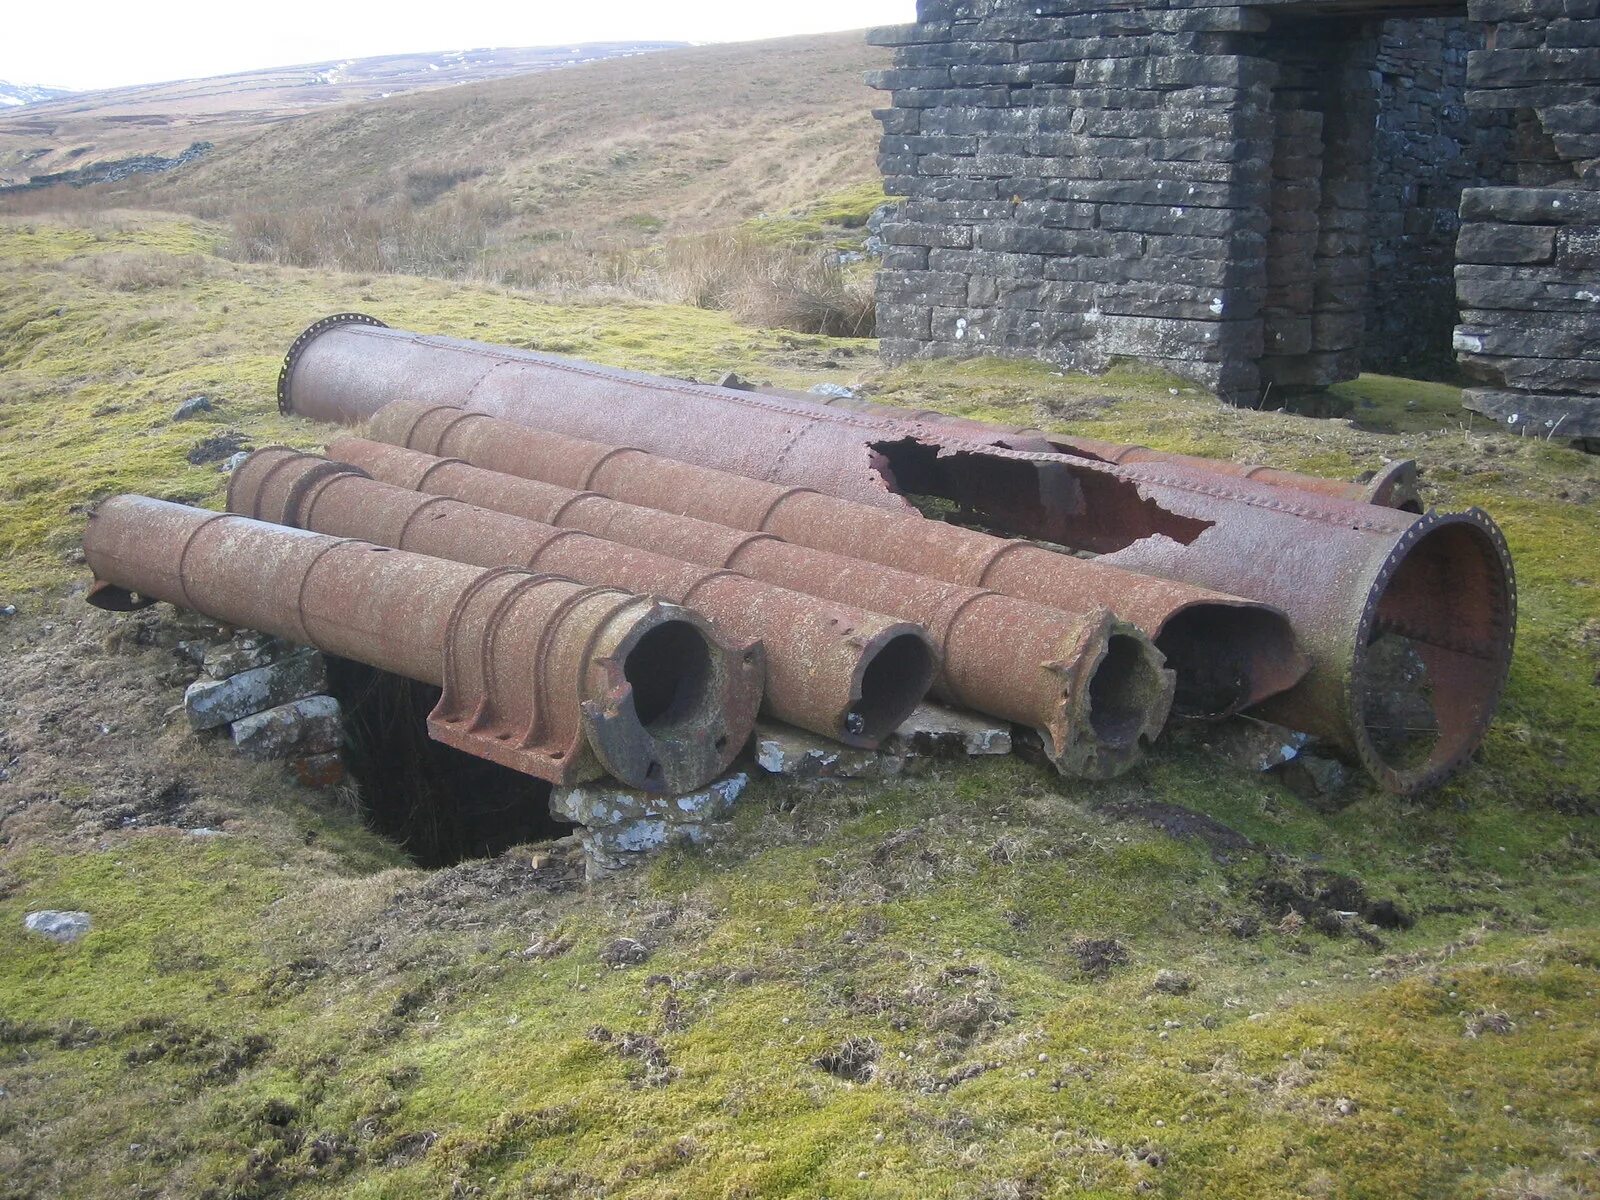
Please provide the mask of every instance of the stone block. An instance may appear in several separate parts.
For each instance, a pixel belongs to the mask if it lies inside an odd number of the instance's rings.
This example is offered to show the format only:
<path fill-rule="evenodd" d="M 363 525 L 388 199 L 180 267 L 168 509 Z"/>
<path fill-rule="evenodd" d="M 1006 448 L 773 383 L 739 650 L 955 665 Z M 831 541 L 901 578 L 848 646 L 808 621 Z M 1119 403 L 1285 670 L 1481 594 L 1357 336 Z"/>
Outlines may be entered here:
<path fill-rule="evenodd" d="M 1261 324 L 1258 320 L 1189 320 L 1133 316 L 1104 315 L 1098 322 L 1098 344 L 1109 353 L 1140 357 L 1221 361 L 1230 357 L 1258 357 L 1264 348 Z"/>
<path fill-rule="evenodd" d="M 704 824 L 725 818 L 749 781 L 748 774 L 734 773 L 691 793 L 669 796 L 626 788 L 608 780 L 574 786 L 559 786 L 552 789 L 550 804 L 553 812 L 578 824 L 594 829 L 634 826 L 643 822 L 662 825 Z"/>
<path fill-rule="evenodd" d="M 950 709 L 934 704 L 922 704 L 887 741 L 886 748 L 907 758 L 929 758 L 940 759 L 1010 754 L 1013 747 L 1009 724 L 976 714 Z"/>
<path fill-rule="evenodd" d="M 1532 84 L 1537 85 L 1565 81 L 1584 83 L 1600 82 L 1600 47 L 1575 48 L 1503 49 L 1478 50 L 1469 53 L 1467 78 L 1470 85 L 1480 87 Z"/>
<path fill-rule="evenodd" d="M 1463 407 L 1506 424 L 1514 431 L 1526 432 L 1531 436 L 1552 437 L 1600 438 L 1600 397 L 1511 391 L 1500 389 L 1469 389 L 1463 392 Z"/>
<path fill-rule="evenodd" d="M 1463 264 L 1456 268 L 1455 275 L 1458 299 L 1462 308 L 1498 309 L 1600 314 L 1600 282 L 1582 271 L 1564 272 L 1544 267 L 1524 267 Z"/>
<path fill-rule="evenodd" d="M 899 775 L 904 767 L 904 754 L 887 747 L 881 751 L 849 747 L 785 725 L 762 723 L 756 729 L 756 763 L 764 772 L 796 779 L 886 779 Z"/>
<path fill-rule="evenodd" d="M 317 650 L 302 649 L 268 665 L 242 671 L 222 679 L 203 679 L 190 684 L 184 695 L 184 711 L 189 724 L 196 731 L 218 728 L 257 712 L 324 691 L 327 687 L 325 661 Z"/>
<path fill-rule="evenodd" d="M 1192 207 L 1179 204 L 1160 206 L 1105 204 L 1100 209 L 1100 226 L 1105 229 L 1188 237 L 1231 238 L 1243 233 L 1265 234 L 1269 226 L 1265 213 L 1257 210 Z"/>
<path fill-rule="evenodd" d="M 42 910 L 25 914 L 24 927 L 27 931 L 65 945 L 77 941 L 92 929 L 92 920 L 89 913 L 80 911 Z"/>
<path fill-rule="evenodd" d="M 1518 390 L 1539 393 L 1567 393 L 1590 397 L 1590 403 L 1600 402 L 1600 361 L 1593 358 L 1554 358 L 1537 355 L 1541 347 L 1531 343 L 1522 353 L 1504 357 L 1482 356 L 1458 351 L 1458 361 L 1465 372 L 1475 378 Z"/>
<path fill-rule="evenodd" d="M 709 837 L 709 825 L 726 817 L 749 782 L 749 775 L 737 772 L 692 793 L 670 797 L 636 791 L 605 782 L 551 789 L 551 811 L 578 823 L 577 840 L 584 853 L 587 878 L 598 878 L 643 862 L 648 855 L 677 842 L 702 843 Z"/>
<path fill-rule="evenodd" d="M 347 773 L 343 755 L 339 750 L 292 760 L 290 769 L 301 786 L 315 788 L 335 787 L 346 779 Z"/>
<path fill-rule="evenodd" d="M 1467 353 L 1497 356 L 1521 355 L 1557 359 L 1581 359 L 1600 360 L 1600 316 L 1575 313 L 1528 313 L 1469 309 L 1463 311 L 1455 335 L 1457 349 Z"/>
<path fill-rule="evenodd" d="M 882 260 L 882 268 L 887 271 L 921 271 L 927 269 L 929 248 L 925 246 L 890 246 L 885 249 Z"/>
<path fill-rule="evenodd" d="M 297 700 L 247 716 L 231 724 L 231 734 L 234 745 L 245 756 L 260 760 L 301 758 L 332 752 L 343 744 L 343 730 L 340 705 L 332 696 L 314 696 Z"/>
<path fill-rule="evenodd" d="M 970 226 L 923 223 L 906 221 L 896 221 L 884 224 L 881 235 L 887 244 L 894 245 L 915 245 L 933 248 L 960 249 L 970 248 L 973 243 L 973 231 Z"/>
<path fill-rule="evenodd" d="M 1565 188 L 1519 187 L 1465 188 L 1461 198 L 1460 214 L 1463 221 L 1480 221 L 1564 225 L 1600 225 L 1600 192 Z"/>
<path fill-rule="evenodd" d="M 200 664 L 205 673 L 213 679 L 225 679 L 235 674 L 271 663 L 291 649 L 288 644 L 271 635 L 249 631 L 241 631 L 227 642 L 209 648 L 205 653 Z"/>
<path fill-rule="evenodd" d="M 1008 223 L 977 227 L 977 245 L 980 250 L 1052 255 L 1083 256 L 1120 259 L 1135 256 L 1143 249 L 1142 239 L 1125 234 L 1121 236 L 1109 231 L 1056 228 Z"/>

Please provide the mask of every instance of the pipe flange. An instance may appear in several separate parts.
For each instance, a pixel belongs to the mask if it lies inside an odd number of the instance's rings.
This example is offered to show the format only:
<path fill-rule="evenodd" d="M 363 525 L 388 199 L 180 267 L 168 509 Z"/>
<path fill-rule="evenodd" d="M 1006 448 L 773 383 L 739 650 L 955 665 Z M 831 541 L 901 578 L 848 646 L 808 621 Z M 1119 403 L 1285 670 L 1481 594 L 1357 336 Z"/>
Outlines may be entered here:
<path fill-rule="evenodd" d="M 326 330 L 342 324 L 357 324 L 381 328 L 389 328 L 385 322 L 364 314 L 352 312 L 331 315 L 319 320 L 304 330 L 293 342 L 286 355 L 279 374 L 276 394 L 280 414 L 291 415 L 288 388 L 290 376 L 298 358 L 308 344 Z"/>

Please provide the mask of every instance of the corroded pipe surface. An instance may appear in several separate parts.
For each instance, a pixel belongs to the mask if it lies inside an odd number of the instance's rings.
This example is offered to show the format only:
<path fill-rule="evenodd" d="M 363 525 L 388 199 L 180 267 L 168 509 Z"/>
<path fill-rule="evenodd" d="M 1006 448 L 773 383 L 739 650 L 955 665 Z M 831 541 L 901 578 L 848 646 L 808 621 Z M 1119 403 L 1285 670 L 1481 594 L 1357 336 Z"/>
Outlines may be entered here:
<path fill-rule="evenodd" d="M 90 601 L 115 611 L 162 599 L 232 624 L 255 628 L 443 688 L 441 700 L 427 721 L 431 737 L 467 752 L 560 784 L 610 775 L 632 786 L 669 793 L 692 790 L 723 772 L 754 726 L 763 666 L 758 647 L 728 647 L 695 613 L 616 589 L 581 586 L 565 578 L 512 569 L 483 569 L 137 496 L 105 500 L 90 517 L 83 548 L 95 578 Z"/>
<path fill-rule="evenodd" d="M 853 746 L 874 747 L 908 718 L 930 687 L 936 664 L 929 636 L 917 625 L 769 585 L 729 570 L 709 569 L 626 545 L 375 480 L 357 467 L 273 446 L 255 452 L 231 474 L 227 507 L 241 515 L 484 567 L 514 566 L 659 596 L 702 613 L 733 642 L 762 642 L 767 665 L 766 692 L 769 713 L 784 721 Z"/>
<path fill-rule="evenodd" d="M 1317 495 L 1421 513 L 1417 467 L 1414 460 L 1396 460 L 1371 473 L 1371 478 L 1353 482 L 1320 477 L 1281 469 L 1158 450 L 1147 447 L 1041 430 L 1033 427 L 997 425 L 925 409 L 910 410 L 876 403 L 856 397 L 833 397 L 760 388 L 763 394 L 781 395 L 799 402 L 859 413 L 909 424 L 936 435 L 1026 451 L 1072 455 L 1112 464 L 1151 462 L 1175 464 L 1196 471 L 1312 493 Z"/>
<path fill-rule="evenodd" d="M 365 439 L 342 438 L 329 445 L 329 455 L 394 484 L 655 551 L 709 567 L 730 569 L 794 591 L 863 605 L 925 626 L 942 660 L 934 691 L 954 704 L 1026 724 L 1039 731 L 1051 759 L 1063 773 L 1094 778 L 1113 776 L 1133 765 L 1160 730 L 1171 704 L 1174 682 L 1146 637 L 1101 609 L 1074 615 L 982 589 L 962 586 L 784 542 L 776 538 L 630 504 Z"/>
<path fill-rule="evenodd" d="M 1313 665 L 1303 682 L 1263 706 L 1263 715 L 1335 741 L 1392 790 L 1410 794 L 1438 783 L 1471 755 L 1492 720 L 1508 668 L 1515 629 L 1515 581 L 1506 544 L 1491 519 L 1481 511 L 1423 516 L 1213 473 L 1175 462 L 1106 463 L 1078 455 L 1022 451 L 934 435 L 915 424 L 764 396 L 661 379 L 518 351 L 342 323 L 299 343 L 284 372 L 280 401 L 295 411 L 347 423 L 362 420 L 395 396 L 460 405 L 573 437 L 634 445 L 657 454 L 902 512 L 913 511 L 907 496 L 937 498 L 970 522 L 1101 556 L 1099 561 L 1271 604 L 1287 613 Z"/>
<path fill-rule="evenodd" d="M 1068 612 L 1084 612 L 1103 606 L 1149 633 L 1177 676 L 1176 710 L 1185 715 L 1217 718 L 1293 687 L 1309 667 L 1286 617 L 1266 606 L 1076 558 L 1036 544 L 856 504 L 805 488 L 785 487 L 632 450 L 551 434 L 454 408 L 401 400 L 382 409 L 369 424 L 376 439 L 466 461 L 484 468 L 598 493 L 627 503 L 777 536 L 791 543 L 955 583 L 985 588 Z"/>

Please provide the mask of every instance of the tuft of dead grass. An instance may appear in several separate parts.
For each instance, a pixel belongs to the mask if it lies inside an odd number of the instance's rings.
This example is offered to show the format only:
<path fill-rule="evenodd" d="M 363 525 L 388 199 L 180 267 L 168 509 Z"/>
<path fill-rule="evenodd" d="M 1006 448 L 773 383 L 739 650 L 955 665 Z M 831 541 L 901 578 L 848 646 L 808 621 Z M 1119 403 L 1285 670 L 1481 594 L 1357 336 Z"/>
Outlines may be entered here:
<path fill-rule="evenodd" d="M 840 337 L 869 337 L 874 332 L 875 304 L 871 275 L 849 275 L 833 252 L 771 243 L 750 232 L 736 229 L 685 238 L 669 243 L 625 279 L 623 284 L 646 298 L 727 311 L 746 324 Z"/>

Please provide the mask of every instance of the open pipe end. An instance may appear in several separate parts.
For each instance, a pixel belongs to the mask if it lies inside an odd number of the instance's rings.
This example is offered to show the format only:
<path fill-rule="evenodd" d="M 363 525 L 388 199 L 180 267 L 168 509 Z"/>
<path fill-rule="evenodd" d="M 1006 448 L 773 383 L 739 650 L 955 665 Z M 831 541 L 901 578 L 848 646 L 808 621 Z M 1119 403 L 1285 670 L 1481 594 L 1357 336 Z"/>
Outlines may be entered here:
<path fill-rule="evenodd" d="M 863 651 L 852 687 L 852 702 L 833 737 L 846 745 L 874 748 L 900 727 L 924 699 L 937 670 L 937 658 L 928 634 L 915 624 L 899 623 L 882 630 Z"/>
<path fill-rule="evenodd" d="M 95 607 L 112 612 L 133 612 L 152 606 L 159 601 L 104 580 L 96 579 L 90 585 L 85 595 L 86 602 Z"/>
<path fill-rule="evenodd" d="M 1165 667 L 1164 656 L 1138 628 L 1105 614 L 1092 631 L 1081 658 L 1082 668 L 1071 676 L 1054 720 L 1044 732 L 1051 759 L 1063 774 L 1092 779 L 1110 779 L 1134 767 L 1159 735 L 1172 708 L 1176 687 L 1176 674 Z"/>
<path fill-rule="evenodd" d="M 1245 602 L 1234 604 L 1198 602 L 1180 609 L 1161 626 L 1154 642 L 1177 677 L 1174 711 L 1183 716 L 1210 720 L 1223 718 L 1282 692 L 1298 683 L 1310 668 L 1310 659 L 1300 646 L 1287 616 L 1277 608 Z"/>
<path fill-rule="evenodd" d="M 1485 512 L 1474 509 L 1458 514 L 1430 513 L 1410 528 L 1383 563 L 1371 587 L 1359 623 L 1347 701 L 1354 751 L 1364 766 L 1387 790 L 1412 795 L 1439 784 L 1475 752 L 1494 716 L 1510 664 L 1516 624 L 1515 572 L 1502 534 Z"/>
<path fill-rule="evenodd" d="M 741 751 L 753 728 L 765 681 L 765 660 L 759 643 L 739 646 L 720 640 L 695 612 L 672 605 L 644 601 L 617 614 L 600 635 L 597 684 L 584 707 L 584 730 L 589 743 L 601 765 L 622 784 L 645 791 L 674 794 L 692 791 L 716 779 Z"/>
<path fill-rule="evenodd" d="M 308 346 L 324 332 L 339 325 L 356 324 L 387 328 L 386 323 L 364 314 L 348 312 L 331 315 L 321 319 L 309 326 L 295 339 L 286 355 L 279 374 L 277 385 L 277 401 L 280 412 L 285 415 L 295 414 L 292 389 L 294 369 L 300 357 Z"/>

